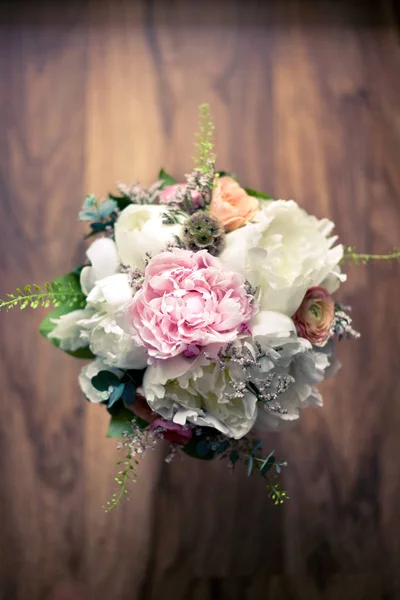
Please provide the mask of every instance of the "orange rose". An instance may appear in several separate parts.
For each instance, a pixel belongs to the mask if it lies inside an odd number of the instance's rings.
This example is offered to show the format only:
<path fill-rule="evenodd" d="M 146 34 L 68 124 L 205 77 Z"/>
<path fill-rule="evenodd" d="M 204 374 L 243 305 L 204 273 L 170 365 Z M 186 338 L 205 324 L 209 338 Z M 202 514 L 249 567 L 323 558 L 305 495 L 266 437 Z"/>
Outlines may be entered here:
<path fill-rule="evenodd" d="M 242 187 L 231 177 L 227 176 L 223 176 L 216 180 L 216 184 L 213 190 L 210 206 L 210 214 L 222 222 L 226 231 L 232 231 L 246 224 L 255 215 L 259 208 L 259 203 L 257 198 L 248 195 Z"/>

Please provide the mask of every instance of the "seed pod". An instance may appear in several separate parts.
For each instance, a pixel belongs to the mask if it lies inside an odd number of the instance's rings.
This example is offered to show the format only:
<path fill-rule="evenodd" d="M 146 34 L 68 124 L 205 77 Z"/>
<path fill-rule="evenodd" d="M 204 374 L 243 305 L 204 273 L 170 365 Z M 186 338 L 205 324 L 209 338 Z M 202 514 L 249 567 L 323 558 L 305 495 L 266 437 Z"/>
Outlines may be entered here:
<path fill-rule="evenodd" d="M 213 256 L 218 256 L 222 251 L 225 245 L 225 233 L 221 222 L 217 219 L 204 211 L 197 211 L 184 222 L 183 229 L 183 241 L 186 248 L 193 251 L 206 250 Z"/>

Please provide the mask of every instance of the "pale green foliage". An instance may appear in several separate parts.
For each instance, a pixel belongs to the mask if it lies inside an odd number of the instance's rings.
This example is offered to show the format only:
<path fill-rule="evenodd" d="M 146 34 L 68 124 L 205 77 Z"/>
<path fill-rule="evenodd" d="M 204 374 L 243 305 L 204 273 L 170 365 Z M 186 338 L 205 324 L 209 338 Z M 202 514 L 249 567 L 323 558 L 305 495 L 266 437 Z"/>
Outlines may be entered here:
<path fill-rule="evenodd" d="M 393 248 L 391 252 L 387 254 L 379 254 L 357 253 L 354 246 L 347 247 L 341 262 L 348 260 L 352 260 L 356 264 L 366 264 L 371 261 L 381 260 L 387 261 L 396 260 L 400 260 L 400 248 Z"/>
<path fill-rule="evenodd" d="M 123 464 L 123 468 L 119 470 L 115 480 L 119 487 L 118 491 L 113 493 L 111 500 L 107 501 L 105 508 L 106 513 L 115 508 L 116 508 L 121 500 L 124 499 L 128 500 L 128 486 L 129 482 L 136 482 L 135 468 L 139 463 L 138 459 L 133 457 L 132 453 L 129 451 L 124 461 L 119 461 L 115 464 L 120 468 Z"/>
<path fill-rule="evenodd" d="M 36 284 L 31 285 L 27 285 L 23 288 L 17 288 L 15 293 L 10 293 L 6 294 L 7 300 L 0 300 L 0 309 L 8 310 L 18 307 L 22 310 L 27 307 L 34 308 L 43 307 L 47 308 L 51 306 L 57 307 L 62 305 L 65 306 L 84 307 L 85 303 L 85 296 L 78 286 L 71 281 L 63 282 L 55 281 L 51 283 L 47 283 L 42 287 Z"/>
<path fill-rule="evenodd" d="M 211 164 L 215 163 L 214 144 L 213 138 L 215 127 L 212 120 L 209 104 L 202 104 L 199 108 L 199 130 L 196 136 L 197 140 L 194 145 L 195 147 L 195 153 L 194 160 L 195 166 L 205 173 L 209 173 Z"/>

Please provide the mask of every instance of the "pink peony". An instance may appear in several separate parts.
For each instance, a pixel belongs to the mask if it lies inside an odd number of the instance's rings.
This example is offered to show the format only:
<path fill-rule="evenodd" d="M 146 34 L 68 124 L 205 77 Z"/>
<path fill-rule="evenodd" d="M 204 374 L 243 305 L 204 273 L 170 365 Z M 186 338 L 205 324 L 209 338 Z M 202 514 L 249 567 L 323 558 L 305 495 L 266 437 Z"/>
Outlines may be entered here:
<path fill-rule="evenodd" d="M 299 336 L 309 340 L 314 346 L 324 346 L 328 341 L 334 316 L 334 302 L 327 289 L 321 286 L 316 286 L 308 289 L 304 298 L 300 306 L 292 318 L 295 324 Z"/>
<path fill-rule="evenodd" d="M 166 187 L 161 191 L 160 198 L 160 204 L 169 204 L 177 202 L 176 197 L 176 193 L 179 188 L 182 192 L 186 192 L 187 184 L 182 183 L 178 183 Z M 202 196 L 196 191 L 192 191 L 191 193 L 193 205 L 194 208 L 200 208 L 204 206 L 204 202 Z"/>
<path fill-rule="evenodd" d="M 165 360 L 184 352 L 189 356 L 195 356 L 200 348 L 212 343 L 224 344 L 234 341 L 243 330 L 243 326 L 252 316 L 254 312 L 253 298 L 246 289 L 244 277 L 240 274 L 226 270 L 220 260 L 212 256 L 205 250 L 196 253 L 176 248 L 171 251 L 163 252 L 152 259 L 146 267 L 143 286 L 135 295 L 132 302 L 127 309 L 129 321 L 151 356 Z"/>
<path fill-rule="evenodd" d="M 150 428 L 151 431 L 156 431 L 161 438 L 166 440 L 172 443 L 184 445 L 188 443 L 192 436 L 192 430 L 190 427 L 181 425 L 164 419 L 160 417 L 156 419 L 151 423 Z"/>

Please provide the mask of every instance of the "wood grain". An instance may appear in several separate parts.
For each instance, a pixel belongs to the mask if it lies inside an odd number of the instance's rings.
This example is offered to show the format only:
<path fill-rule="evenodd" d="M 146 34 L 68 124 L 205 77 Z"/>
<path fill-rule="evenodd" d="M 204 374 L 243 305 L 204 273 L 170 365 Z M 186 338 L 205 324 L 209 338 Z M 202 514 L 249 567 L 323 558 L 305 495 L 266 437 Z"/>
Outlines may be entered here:
<path fill-rule="evenodd" d="M 2 5 L 0 16 L 0 266 L 2 294 L 21 284 L 46 281 L 80 263 L 85 251 L 76 215 L 86 191 L 104 195 L 118 180 L 152 182 L 160 165 L 180 178 L 190 169 L 197 105 L 210 101 L 217 128 L 218 164 L 239 174 L 242 182 L 284 198 L 292 197 L 318 216 L 331 216 L 344 243 L 378 252 L 400 243 L 400 58 L 398 16 L 389 0 L 369 9 L 354 2 L 187 2 L 93 0 L 62 5 L 43 3 Z M 348 268 L 349 282 L 341 289 L 341 299 L 352 306 L 362 340 L 339 346 L 343 367 L 337 379 L 323 383 L 324 409 L 306 411 L 298 427 L 265 440 L 289 460 L 285 480 L 291 499 L 282 509 L 271 507 L 260 480 L 248 480 L 242 471 L 232 477 L 220 463 L 204 464 L 186 458 L 166 466 L 162 446 L 145 458 L 129 502 L 108 515 L 101 509 L 114 490 L 116 443 L 105 438 L 107 416 L 97 407 L 84 404 L 77 387 L 78 362 L 57 352 L 36 333 L 42 311 L 1 314 L 0 525 L 0 598 L 7 600 L 106 600 L 218 600 L 400 599 L 400 519 L 399 515 L 400 391 L 398 372 L 400 329 L 398 316 L 399 264 Z"/>

